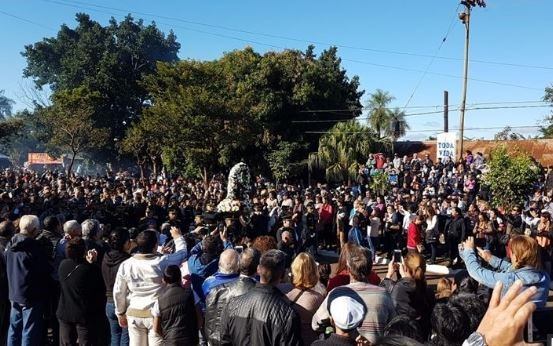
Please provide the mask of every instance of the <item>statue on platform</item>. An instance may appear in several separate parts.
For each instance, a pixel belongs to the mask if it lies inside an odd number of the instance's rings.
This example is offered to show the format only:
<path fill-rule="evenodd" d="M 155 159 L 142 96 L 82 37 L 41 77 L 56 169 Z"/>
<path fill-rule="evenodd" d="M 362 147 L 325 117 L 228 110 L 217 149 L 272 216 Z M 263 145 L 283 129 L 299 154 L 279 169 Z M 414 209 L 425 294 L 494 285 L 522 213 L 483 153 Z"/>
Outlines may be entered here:
<path fill-rule="evenodd" d="M 247 211 L 251 209 L 250 197 L 249 195 L 251 191 L 251 175 L 248 167 L 245 163 L 241 162 L 231 168 L 228 179 L 226 198 L 219 203 L 216 210 L 220 213 L 237 213 L 241 211 Z"/>

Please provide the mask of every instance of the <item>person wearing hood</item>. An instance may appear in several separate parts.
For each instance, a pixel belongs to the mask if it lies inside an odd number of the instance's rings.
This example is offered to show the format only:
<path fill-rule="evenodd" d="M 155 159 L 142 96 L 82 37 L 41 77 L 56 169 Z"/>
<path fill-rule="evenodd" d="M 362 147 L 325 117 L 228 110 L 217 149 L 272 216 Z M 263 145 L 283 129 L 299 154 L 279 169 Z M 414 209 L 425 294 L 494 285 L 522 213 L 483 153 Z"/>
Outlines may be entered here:
<path fill-rule="evenodd" d="M 40 223 L 38 217 L 34 215 L 23 215 L 19 221 L 20 233 L 15 235 L 8 246 L 5 254 L 9 291 L 9 299 L 11 303 L 10 322 L 7 345 L 40 345 L 43 329 L 43 314 L 48 290 L 44 288 L 49 286 L 52 269 L 45 254 L 36 238 L 40 230 Z"/>
<path fill-rule="evenodd" d="M 430 316 L 435 304 L 435 299 L 433 291 L 428 288 L 425 276 L 426 264 L 424 257 L 419 253 L 413 252 L 409 252 L 402 262 L 398 263 L 391 261 L 388 267 L 388 271 L 385 279 L 381 282 L 380 286 L 385 288 L 390 294 L 396 311 L 398 315 L 406 315 L 415 320 L 417 320 L 425 337 L 430 331 Z M 398 280 L 394 281 L 392 278 L 395 273 L 399 273 Z"/>
<path fill-rule="evenodd" d="M 529 236 L 518 235 L 511 238 L 509 245 L 511 252 L 511 263 L 494 256 L 488 251 L 479 248 L 475 248 L 473 237 L 469 237 L 463 244 L 463 249 L 460 254 L 465 263 L 470 276 L 476 280 L 481 284 L 489 288 L 494 288 L 498 281 L 503 283 L 502 297 L 506 292 L 518 279 L 522 281 L 525 288 L 537 286 L 537 293 L 532 300 L 538 308 L 543 308 L 547 302 L 549 291 L 550 279 L 548 274 L 540 269 L 540 260 L 539 247 L 537 241 Z M 493 268 L 493 270 L 483 267 L 478 258 L 477 254 Z"/>
<path fill-rule="evenodd" d="M 111 346 L 122 346 L 129 345 L 128 328 L 120 328 L 117 316 L 115 313 L 115 307 L 113 297 L 113 289 L 116 277 L 120 264 L 131 256 L 128 252 L 130 248 L 130 235 L 127 229 L 123 228 L 117 228 L 110 233 L 109 240 L 110 251 L 105 254 L 101 266 L 102 274 L 105 285 L 107 299 L 105 312 L 109 322 L 111 334 Z"/>

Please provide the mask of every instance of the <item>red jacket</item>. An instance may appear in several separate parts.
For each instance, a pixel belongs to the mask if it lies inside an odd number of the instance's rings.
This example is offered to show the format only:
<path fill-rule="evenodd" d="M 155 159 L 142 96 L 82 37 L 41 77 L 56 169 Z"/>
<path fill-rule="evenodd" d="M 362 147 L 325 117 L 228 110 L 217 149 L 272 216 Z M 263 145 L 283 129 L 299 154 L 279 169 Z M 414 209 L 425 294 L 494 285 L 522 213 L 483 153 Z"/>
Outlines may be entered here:
<path fill-rule="evenodd" d="M 337 287 L 346 285 L 350 283 L 350 278 L 347 270 L 344 270 L 328 280 L 327 291 L 328 292 Z M 368 278 L 368 282 L 373 285 L 379 285 L 381 281 L 380 277 L 372 270 Z"/>
<path fill-rule="evenodd" d="M 416 249 L 417 245 L 422 243 L 421 229 L 420 225 L 416 225 L 413 221 L 409 225 L 407 235 L 407 248 L 412 249 Z"/>

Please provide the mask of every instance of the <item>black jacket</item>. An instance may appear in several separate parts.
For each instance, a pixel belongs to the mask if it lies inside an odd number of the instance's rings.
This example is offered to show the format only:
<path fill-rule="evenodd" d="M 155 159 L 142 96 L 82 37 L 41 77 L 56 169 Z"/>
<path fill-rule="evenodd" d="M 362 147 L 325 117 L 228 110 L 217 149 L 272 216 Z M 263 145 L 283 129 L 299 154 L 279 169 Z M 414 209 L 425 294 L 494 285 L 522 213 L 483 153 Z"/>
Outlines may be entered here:
<path fill-rule="evenodd" d="M 353 346 L 358 345 L 356 341 L 344 336 L 340 336 L 336 334 L 331 334 L 329 338 L 324 340 L 317 340 L 310 345 L 315 346 Z"/>
<path fill-rule="evenodd" d="M 168 285 L 164 292 L 159 296 L 159 305 L 161 325 L 163 336 L 164 345 L 194 345 L 198 344 L 198 328 L 194 300 L 192 290 L 188 288 L 184 288 L 177 284 Z"/>
<path fill-rule="evenodd" d="M 69 323 L 85 323 L 103 317 L 105 309 L 105 291 L 100 270 L 97 265 L 88 263 L 84 259 L 80 261 L 75 261 L 71 259 L 66 259 L 61 262 L 58 273 L 59 274 L 61 294 L 56 315 L 59 320 Z"/>
<path fill-rule="evenodd" d="M 10 301 L 25 305 L 31 306 L 38 302 L 44 302 L 48 295 L 49 289 L 52 285 L 51 278 L 52 267 L 49 265 L 48 260 L 38 241 L 20 234 L 16 234 L 12 239 L 5 253 L 7 275 L 9 284 L 9 297 Z"/>
<path fill-rule="evenodd" d="M 246 294 L 230 301 L 224 311 L 221 321 L 221 345 L 302 345 L 300 326 L 300 318 L 284 295 L 274 286 L 258 284 Z"/>
<path fill-rule="evenodd" d="M 456 218 L 457 219 L 452 218 L 446 222 L 445 228 L 445 232 L 448 237 L 454 238 L 463 241 L 466 239 L 466 226 L 465 219 L 461 216 L 460 216 Z"/>
<path fill-rule="evenodd" d="M 113 289 L 118 269 L 121 263 L 131 257 L 128 253 L 115 250 L 111 250 L 105 254 L 101 264 L 101 270 L 105 287 L 105 289 L 108 303 L 113 303 Z"/>
<path fill-rule="evenodd" d="M 219 285 L 212 289 L 206 299 L 205 326 L 206 334 L 208 338 L 209 345 L 214 346 L 220 345 L 221 341 L 221 319 L 224 309 L 228 303 L 231 300 L 246 293 L 256 285 L 256 281 L 254 279 L 247 277 L 241 277 L 237 280 L 225 284 Z"/>

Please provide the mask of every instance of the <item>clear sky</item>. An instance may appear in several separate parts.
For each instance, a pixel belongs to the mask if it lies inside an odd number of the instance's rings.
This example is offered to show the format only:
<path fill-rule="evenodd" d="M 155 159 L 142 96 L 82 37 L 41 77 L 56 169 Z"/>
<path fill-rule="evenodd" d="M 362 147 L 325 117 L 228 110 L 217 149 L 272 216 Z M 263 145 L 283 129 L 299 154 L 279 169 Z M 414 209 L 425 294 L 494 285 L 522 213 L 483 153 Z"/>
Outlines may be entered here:
<path fill-rule="evenodd" d="M 379 87 L 397 97 L 391 106 L 404 107 L 412 94 L 406 114 L 440 111 L 442 107 L 410 108 L 416 106 L 435 106 L 443 103 L 443 90 L 448 90 L 453 108 L 460 103 L 463 67 L 464 27 L 457 18 L 458 0 L 415 1 L 411 0 L 364 1 L 298 0 L 263 1 L 245 0 L 194 1 L 25 0 L 0 0 L 0 30 L 2 34 L 0 54 L 0 90 L 4 88 L 6 96 L 16 100 L 16 110 L 25 108 L 21 86 L 30 84 L 21 77 L 26 60 L 19 54 L 25 45 L 55 35 L 62 23 L 75 27 L 75 12 L 85 12 L 104 25 L 112 16 L 119 20 L 129 13 L 148 22 L 154 21 L 164 31 L 174 30 L 182 47 L 179 54 L 181 59 L 216 59 L 225 52 L 250 46 L 261 52 L 286 48 L 305 49 L 310 42 L 316 42 L 317 51 L 327 48 L 329 44 L 337 45 L 349 76 L 358 75 L 365 92 L 364 105 L 369 94 Z M 471 59 L 489 63 L 471 61 L 469 86 L 467 108 L 484 107 L 526 107 L 520 108 L 467 111 L 465 128 L 538 125 L 551 110 L 543 107 L 543 103 L 505 103 L 523 101 L 538 101 L 542 99 L 545 87 L 553 83 L 553 46 L 551 42 L 551 25 L 553 18 L 553 0 L 487 0 L 488 7 L 474 9 L 471 32 Z M 409 115 L 408 120 L 412 130 L 405 139 L 423 139 L 439 131 L 443 125 L 443 114 Z M 468 138 L 491 138 L 499 129 L 465 131 Z M 459 111 L 451 110 L 450 115 L 450 128 L 458 128 Z M 514 131 L 527 135 L 536 135 L 536 128 L 521 128 Z M 439 50 L 440 45 L 447 32 L 447 39 Z M 529 65 L 541 68 L 514 65 Z"/>

